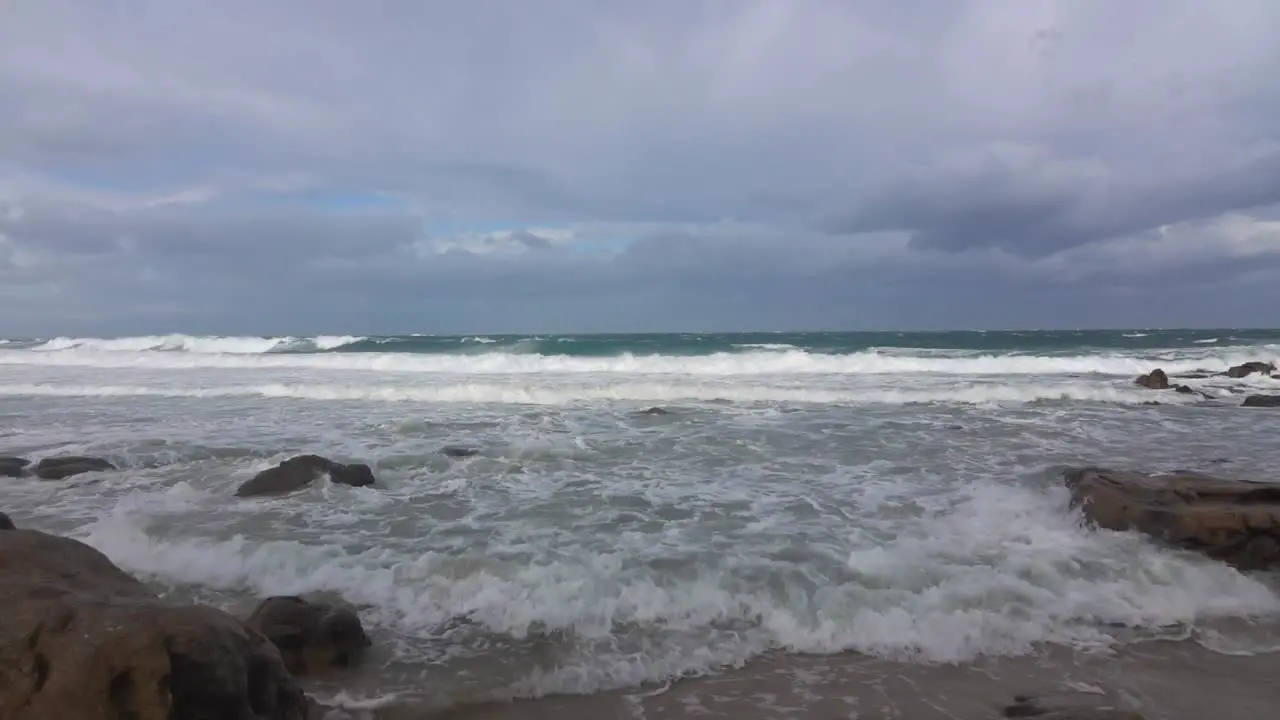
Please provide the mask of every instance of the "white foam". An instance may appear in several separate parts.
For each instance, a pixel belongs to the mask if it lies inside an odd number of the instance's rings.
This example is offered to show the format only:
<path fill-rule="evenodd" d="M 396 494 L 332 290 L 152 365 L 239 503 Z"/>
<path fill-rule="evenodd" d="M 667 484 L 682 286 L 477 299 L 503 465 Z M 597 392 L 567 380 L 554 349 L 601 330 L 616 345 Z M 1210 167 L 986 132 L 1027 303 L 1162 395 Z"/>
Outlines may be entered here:
<path fill-rule="evenodd" d="M 844 354 L 811 353 L 801 350 L 722 353 L 701 356 L 623 355 L 604 357 L 547 356 L 531 352 L 494 352 L 475 354 L 351 353 L 300 354 L 267 352 L 282 340 L 249 338 L 217 338 L 206 342 L 182 335 L 179 340 L 133 338 L 129 342 L 148 342 L 147 349 L 179 345 L 188 352 L 154 352 L 118 348 L 109 340 L 105 346 L 70 345 L 50 340 L 43 352 L 0 349 L 0 364 L 64 367 L 173 369 L 216 368 L 246 369 L 259 368 L 458 374 L 598 373 L 602 374 L 727 376 L 832 374 L 837 375 L 893 374 L 1014 375 L 1087 375 L 1136 376 L 1158 366 L 1171 373 L 1202 369 L 1220 371 L 1248 360 L 1274 360 L 1278 347 L 1220 348 L 1215 352 L 1170 351 L 1143 356 L 1116 353 L 1066 356 L 998 355 L 908 355 L 867 352 Z"/>
<path fill-rule="evenodd" d="M 1083 531 L 1073 515 L 1052 509 L 1061 499 L 982 482 L 950 499 L 954 509 L 901 529 L 896 538 L 870 545 L 848 541 L 848 574 L 806 563 L 769 560 L 760 547 L 704 553 L 695 571 L 671 574 L 633 561 L 662 544 L 666 554 L 698 553 L 697 547 L 671 548 L 678 530 L 665 537 L 622 534 L 605 552 L 582 547 L 571 553 L 511 537 L 512 547 L 488 547 L 458 556 L 430 550 L 417 538 L 384 538 L 363 553 L 313 541 L 151 537 L 141 516 L 127 512 L 107 514 L 83 538 L 129 571 L 160 580 L 264 595 L 330 591 L 372 606 L 368 621 L 427 643 L 442 623 L 463 615 L 488 630 L 517 638 L 559 629 L 603 653 L 526 677 L 530 694 L 618 688 L 744 660 L 773 648 L 822 653 L 852 650 L 895 659 L 953 662 L 988 654 L 1018 655 L 1045 640 L 1089 647 L 1113 643 L 1100 623 L 1150 628 L 1225 616 L 1280 613 L 1280 600 L 1270 588 L 1224 565 L 1189 554 L 1167 552 L 1133 535 Z M 653 634 L 640 648 L 612 647 L 619 624 Z M 511 562 L 498 559 L 516 547 L 535 556 Z"/>
<path fill-rule="evenodd" d="M 1198 402 L 1199 397 L 1168 392 L 1157 394 L 1127 384 L 1120 386 L 1082 383 L 1004 384 L 953 384 L 902 389 L 879 387 L 849 390 L 733 383 L 615 382 L 587 385 L 579 381 L 543 379 L 535 383 L 458 382 L 430 384 L 384 384 L 276 383 L 211 387 L 184 387 L 174 384 L 140 385 L 0 384 L 0 396 L 87 397 L 188 397 L 193 398 L 254 397 L 333 401 L 348 400 L 386 402 L 478 403 L 565 405 L 595 401 L 709 401 L 902 405 L 928 403 L 946 403 L 976 405 L 1000 405 L 1058 401 L 1142 404 L 1156 399 L 1165 404 Z"/>

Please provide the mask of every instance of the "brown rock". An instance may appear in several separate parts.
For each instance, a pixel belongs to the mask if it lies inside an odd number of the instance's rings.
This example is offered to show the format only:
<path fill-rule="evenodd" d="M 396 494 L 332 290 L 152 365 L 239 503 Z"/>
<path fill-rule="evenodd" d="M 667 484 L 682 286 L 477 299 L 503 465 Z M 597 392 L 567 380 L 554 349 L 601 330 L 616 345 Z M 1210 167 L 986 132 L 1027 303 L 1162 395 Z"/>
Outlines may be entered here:
<path fill-rule="evenodd" d="M 1245 398 L 1241 407 L 1280 407 L 1280 396 L 1276 395 L 1250 395 Z"/>
<path fill-rule="evenodd" d="M 1252 361 L 1240 365 L 1231 367 L 1223 374 L 1232 378 L 1242 378 L 1254 373 L 1260 373 L 1268 376 L 1276 370 L 1276 366 L 1269 362 Z"/>
<path fill-rule="evenodd" d="M 351 667 L 371 642 L 363 628 L 357 613 L 350 608 L 309 601 L 297 596 L 276 596 L 265 599 L 245 623 L 250 627 L 266 636 L 279 650 L 289 670 L 298 675 L 318 672 L 331 668 Z"/>
<path fill-rule="evenodd" d="M 1135 383 L 1146 388 L 1156 390 L 1165 390 L 1171 387 L 1169 380 L 1165 372 L 1162 369 L 1158 368 L 1147 374 L 1139 376 L 1135 381 Z"/>
<path fill-rule="evenodd" d="M 15 720 L 304 720 L 306 709 L 304 695 L 269 640 L 231 616 L 211 607 L 170 605 L 154 597 L 145 586 L 115 566 L 100 552 L 78 541 L 29 530 L 0 532 L 0 603 L 6 610 L 0 617 L 0 718 Z"/>
<path fill-rule="evenodd" d="M 30 465 L 30 461 L 24 458 L 8 456 L 0 456 L 0 476 L 11 477 L 22 477 L 26 472 L 27 465 Z"/>
<path fill-rule="evenodd" d="M 333 482 L 360 487 L 371 485 L 376 481 L 370 467 L 365 464 L 342 464 L 317 455 L 302 455 L 285 460 L 275 467 L 262 471 L 240 486 L 235 493 L 238 497 L 289 493 L 307 486 L 322 474 L 328 473 Z"/>
<path fill-rule="evenodd" d="M 35 473 L 38 478 L 49 480 L 58 480 L 84 473 L 117 469 L 113 464 L 102 458 L 78 456 L 62 456 L 42 459 L 35 467 Z"/>
<path fill-rule="evenodd" d="M 1209 556 L 1229 562 L 1243 569 L 1254 569 L 1280 564 L 1280 484 L 1221 479 L 1197 473 L 1180 472 L 1152 475 L 1095 468 L 1079 468 L 1066 471 L 1065 480 L 1072 493 L 1073 505 L 1081 506 L 1084 515 L 1099 527 L 1118 531 L 1137 530 L 1178 547 L 1202 551 Z"/>

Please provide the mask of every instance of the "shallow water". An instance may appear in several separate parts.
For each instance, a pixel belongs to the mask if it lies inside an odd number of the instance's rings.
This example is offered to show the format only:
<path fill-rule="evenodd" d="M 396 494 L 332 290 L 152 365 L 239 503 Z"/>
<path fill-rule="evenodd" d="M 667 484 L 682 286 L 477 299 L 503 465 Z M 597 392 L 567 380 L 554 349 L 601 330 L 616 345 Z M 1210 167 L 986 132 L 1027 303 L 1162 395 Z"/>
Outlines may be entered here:
<path fill-rule="evenodd" d="M 18 523 L 80 537 L 164 591 L 248 613 L 257 597 L 286 593 L 329 593 L 358 605 L 377 647 L 364 672 L 320 686 L 409 705 L 454 706 L 492 699 L 637 688 L 758 658 L 853 651 L 886 662 L 927 664 L 1028 656 L 1046 645 L 1095 651 L 1177 631 L 1215 652 L 1273 653 L 1280 641 L 1256 628 L 1280 616 L 1280 596 L 1269 580 L 1132 536 L 1083 530 L 1057 475 L 1065 465 L 1092 463 L 1147 470 L 1188 468 L 1265 479 L 1280 460 L 1268 411 L 1238 408 L 1241 392 L 1280 388 L 1272 378 L 1192 380 L 1219 400 L 1141 390 L 1131 377 L 1159 364 L 1171 372 L 1276 358 L 1275 338 L 1187 333 L 1166 347 L 1126 347 L 1152 334 L 1112 333 L 1113 347 L 1063 345 L 989 351 L 900 336 L 894 349 L 806 347 L 799 335 L 784 342 L 716 342 L 677 354 L 550 354 L 517 340 L 454 343 L 498 350 L 341 351 L 345 338 L 282 342 L 218 339 L 22 342 L 0 351 L 0 455 L 97 454 L 123 468 L 57 483 L 6 479 L 2 504 Z M 258 471 L 301 451 L 373 464 L 379 486 L 356 488 L 321 482 L 286 498 L 238 499 L 233 489 Z M 477 456 L 455 460 L 438 452 L 446 444 L 479 448 Z M 671 415 L 640 414 L 657 403 Z"/>

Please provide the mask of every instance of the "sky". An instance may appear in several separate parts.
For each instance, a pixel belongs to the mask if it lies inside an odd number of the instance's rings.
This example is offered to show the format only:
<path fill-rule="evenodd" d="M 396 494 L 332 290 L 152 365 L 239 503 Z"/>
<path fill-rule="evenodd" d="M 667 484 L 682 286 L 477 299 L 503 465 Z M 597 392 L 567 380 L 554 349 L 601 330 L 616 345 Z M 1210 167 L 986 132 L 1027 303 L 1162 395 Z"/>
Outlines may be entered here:
<path fill-rule="evenodd" d="M 1273 0 L 657 0 L 364 0 L 165 0 L 5 0 L 0 18 L 0 335 L 405 333 L 1276 326 L 1280 323 L 1280 6 Z"/>

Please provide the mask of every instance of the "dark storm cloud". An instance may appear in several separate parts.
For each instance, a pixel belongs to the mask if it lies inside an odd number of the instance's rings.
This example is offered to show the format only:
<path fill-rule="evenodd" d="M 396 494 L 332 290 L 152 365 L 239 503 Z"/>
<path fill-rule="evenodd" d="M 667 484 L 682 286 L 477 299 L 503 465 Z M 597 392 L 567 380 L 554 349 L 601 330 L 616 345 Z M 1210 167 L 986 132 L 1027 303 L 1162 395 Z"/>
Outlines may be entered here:
<path fill-rule="evenodd" d="M 1205 164 L 1185 170 L 1181 176 L 1161 177 L 1147 168 L 1114 170 L 1098 163 L 1066 162 L 1026 148 L 994 147 L 960 166 L 931 168 L 866 196 L 859 210 L 832 223 L 833 231 L 851 233 L 881 230 L 905 230 L 913 233 L 912 242 L 920 247 L 953 251 L 989 246 L 1036 259 L 1071 247 L 1143 231 L 1154 227 L 1215 217 L 1227 212 L 1280 203 L 1280 142 L 1253 149 L 1241 158 L 1206 157 Z"/>
<path fill-rule="evenodd" d="M 1280 242 L 1274 206 L 1280 199 L 1279 6 L 1268 0 L 1109 3 L 1098 0 L 967 0 L 950 3 L 719 1 L 468 3 L 251 2 L 15 0 L 0 26 L 0 333 L 439 331 L 858 326 L 877 327 L 1198 323 L 1274 324 L 1267 310 Z"/>

